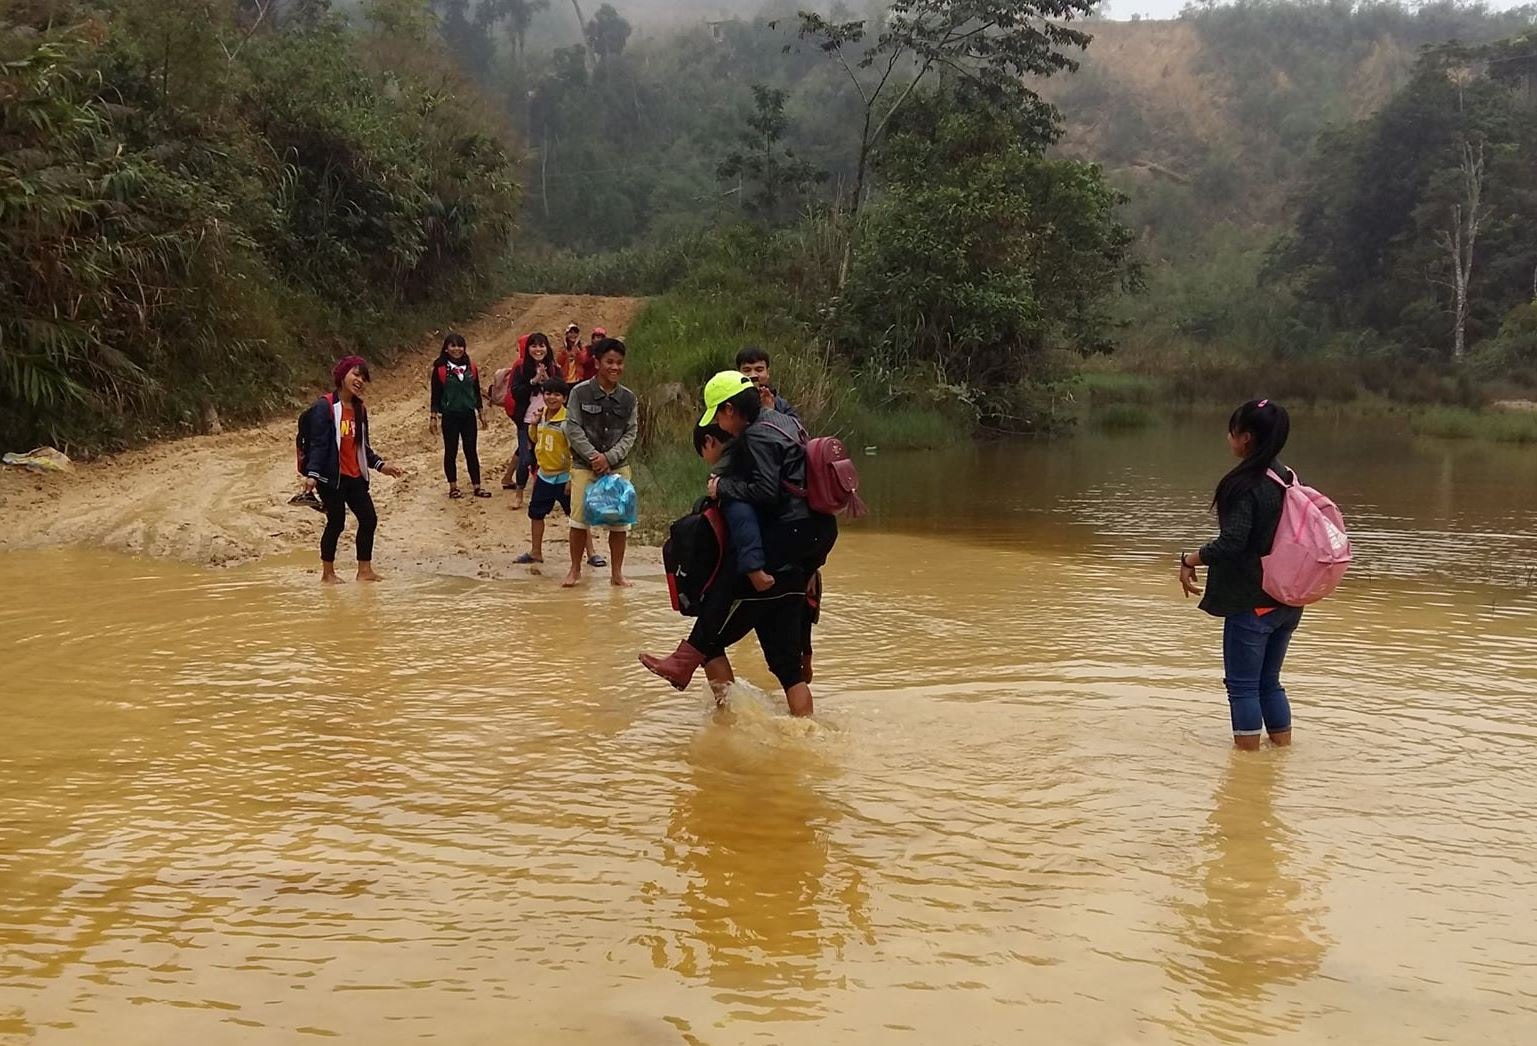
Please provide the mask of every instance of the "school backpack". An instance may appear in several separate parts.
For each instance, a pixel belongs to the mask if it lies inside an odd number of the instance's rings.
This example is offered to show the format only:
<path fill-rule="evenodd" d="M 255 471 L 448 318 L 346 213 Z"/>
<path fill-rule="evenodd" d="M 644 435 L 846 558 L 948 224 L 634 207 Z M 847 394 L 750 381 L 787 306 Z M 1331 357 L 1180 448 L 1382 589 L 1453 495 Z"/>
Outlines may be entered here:
<path fill-rule="evenodd" d="M 440 385 L 446 386 L 447 382 L 448 368 L 447 364 L 440 363 L 437 368 L 437 376 Z M 469 364 L 468 372 L 471 381 L 478 382 L 478 368 L 472 360 Z"/>
<path fill-rule="evenodd" d="M 492 381 L 488 397 L 488 401 L 495 404 L 501 405 L 511 418 L 514 412 L 511 396 L 513 379 L 516 367 L 511 366 L 497 369 L 493 373 Z"/>
<path fill-rule="evenodd" d="M 725 554 L 728 543 L 726 521 L 717 502 L 704 498 L 696 504 L 691 512 L 671 524 L 662 552 L 670 599 L 674 610 L 686 616 L 698 616 L 705 597 L 719 577 L 724 566 Z"/>
<path fill-rule="evenodd" d="M 846 511 L 851 519 L 866 515 L 867 507 L 858 494 L 859 479 L 858 470 L 842 441 L 833 435 L 809 438 L 804 428 L 797 423 L 794 433 L 771 421 L 767 421 L 772 427 L 798 441 L 803 446 L 806 462 L 806 485 L 802 487 L 786 482 L 783 489 L 795 496 L 804 498 L 812 511 L 829 515 L 838 515 Z"/>
<path fill-rule="evenodd" d="M 1263 587 L 1267 594 L 1286 606 L 1306 606 L 1322 599 L 1334 591 L 1351 563 L 1352 551 L 1342 516 L 1336 505 L 1322 493 L 1301 483 L 1294 473 L 1290 485 L 1271 469 L 1266 475 L 1283 487 L 1282 511 L 1270 553 L 1262 557 Z"/>
<path fill-rule="evenodd" d="M 300 413 L 298 420 L 295 443 L 296 455 L 296 470 L 299 475 L 304 476 L 307 454 L 309 447 L 305 429 L 305 420 L 313 406 Z M 336 393 L 327 393 L 323 398 L 330 404 L 334 405 L 336 401 Z"/>

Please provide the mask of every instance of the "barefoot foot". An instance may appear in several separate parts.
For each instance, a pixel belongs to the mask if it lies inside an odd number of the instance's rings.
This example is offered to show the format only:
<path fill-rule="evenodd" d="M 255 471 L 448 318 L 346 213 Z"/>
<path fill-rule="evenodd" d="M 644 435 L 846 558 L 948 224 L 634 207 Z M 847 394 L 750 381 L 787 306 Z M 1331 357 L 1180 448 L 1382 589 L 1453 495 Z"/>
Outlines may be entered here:
<path fill-rule="evenodd" d="M 380 576 L 376 574 L 370 566 L 364 566 L 360 565 L 358 569 L 356 577 L 358 581 L 371 582 L 376 582 L 381 580 Z"/>
<path fill-rule="evenodd" d="M 611 578 L 611 584 L 615 587 L 626 588 L 633 587 L 633 583 L 621 575 L 616 575 Z"/>
<path fill-rule="evenodd" d="M 581 574 L 573 571 L 566 576 L 562 583 L 562 588 L 571 588 L 576 586 L 581 580 Z"/>

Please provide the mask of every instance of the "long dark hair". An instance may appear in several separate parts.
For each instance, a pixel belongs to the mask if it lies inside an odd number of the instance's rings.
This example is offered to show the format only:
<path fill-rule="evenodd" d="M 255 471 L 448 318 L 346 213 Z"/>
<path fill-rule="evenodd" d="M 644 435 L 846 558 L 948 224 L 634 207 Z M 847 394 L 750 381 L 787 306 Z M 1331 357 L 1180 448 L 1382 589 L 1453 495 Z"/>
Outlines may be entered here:
<path fill-rule="evenodd" d="M 467 349 L 467 343 L 463 335 L 457 332 L 450 331 L 446 335 L 443 342 L 438 362 L 442 363 L 448 359 L 448 349 L 455 346 Z M 468 359 L 468 354 L 466 350 L 466 359 Z"/>
<path fill-rule="evenodd" d="M 1264 478 L 1287 443 L 1290 428 L 1289 415 L 1283 407 L 1268 399 L 1248 401 L 1233 412 L 1228 424 L 1228 432 L 1234 436 L 1245 432 L 1253 437 L 1249 454 L 1222 478 L 1215 491 L 1212 503 L 1219 513 L 1226 509 L 1238 495 L 1254 489 Z"/>
<path fill-rule="evenodd" d="M 547 356 L 544 362 L 548 373 L 552 375 L 556 374 L 559 369 L 556 363 L 555 353 L 547 336 L 541 332 L 531 333 L 525 343 L 525 353 L 522 360 L 522 371 L 525 378 L 531 381 L 537 370 L 539 363 L 532 355 L 531 350 L 536 344 L 544 346 L 547 350 Z"/>

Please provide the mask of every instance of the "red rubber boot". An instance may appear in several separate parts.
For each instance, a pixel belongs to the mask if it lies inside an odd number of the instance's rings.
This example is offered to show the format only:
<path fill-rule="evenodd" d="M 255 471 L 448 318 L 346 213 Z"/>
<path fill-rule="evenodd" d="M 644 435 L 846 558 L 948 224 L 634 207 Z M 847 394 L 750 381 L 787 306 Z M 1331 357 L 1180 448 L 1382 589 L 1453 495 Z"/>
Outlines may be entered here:
<path fill-rule="evenodd" d="M 667 681 L 675 688 L 681 691 L 688 687 L 694 674 L 703 664 L 706 659 L 704 655 L 685 641 L 681 643 L 675 652 L 665 658 L 659 658 L 643 653 L 639 654 L 639 662 L 648 670 Z"/>

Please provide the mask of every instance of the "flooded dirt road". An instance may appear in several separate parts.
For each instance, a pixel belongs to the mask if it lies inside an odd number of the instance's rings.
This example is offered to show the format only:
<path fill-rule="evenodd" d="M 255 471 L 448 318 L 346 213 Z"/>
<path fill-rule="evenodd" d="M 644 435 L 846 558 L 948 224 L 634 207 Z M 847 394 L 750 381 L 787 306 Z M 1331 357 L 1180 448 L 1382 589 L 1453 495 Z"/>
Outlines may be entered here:
<path fill-rule="evenodd" d="M 1290 463 L 1345 504 L 1361 558 L 1342 592 L 1307 615 L 1288 664 L 1298 741 L 1291 751 L 1230 752 L 1216 626 L 1177 595 L 1171 553 L 1210 530 L 1204 507 L 1224 450 L 1208 421 L 1119 438 L 1087 432 L 1067 443 L 862 460 L 876 516 L 846 530 L 830 572 L 814 722 L 795 722 L 749 686 L 719 715 L 698 691 L 678 696 L 633 664 L 637 648 L 669 646 L 682 631 L 654 574 L 628 592 L 406 573 L 382 586 L 320 590 L 305 551 L 223 570 L 90 549 L 24 549 L 0 555 L 0 898 L 0 1043 L 548 1042 L 573 1043 L 1526 1043 L 1537 1026 L 1537 869 L 1529 817 L 1537 802 L 1536 463 L 1521 450 L 1420 443 L 1367 426 L 1300 422 Z M 742 654 L 749 681 L 769 684 L 755 651 Z"/>

